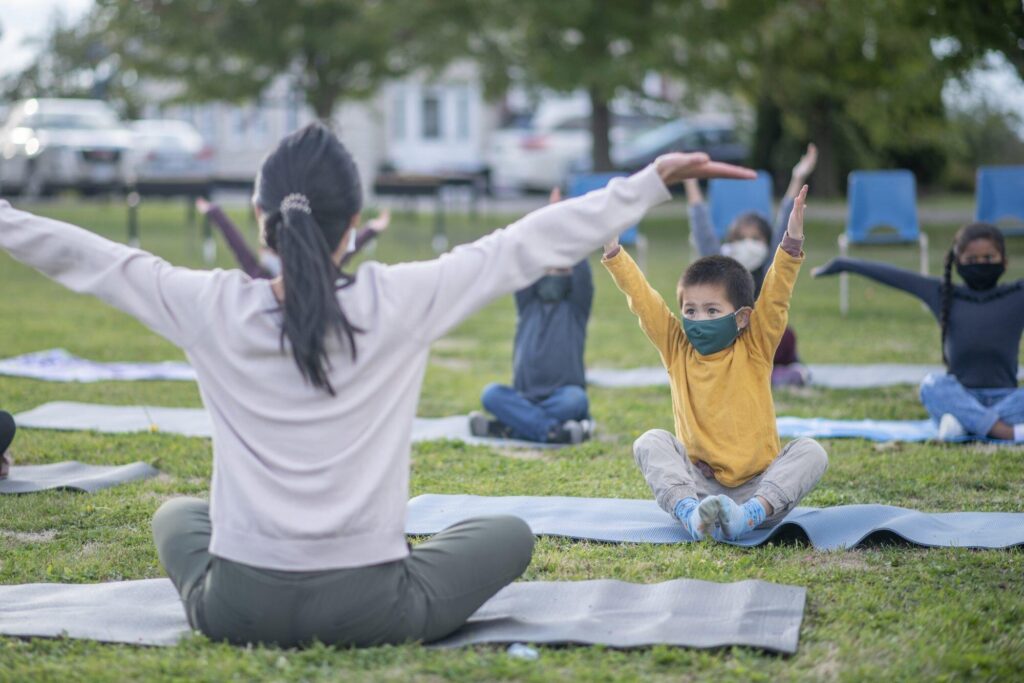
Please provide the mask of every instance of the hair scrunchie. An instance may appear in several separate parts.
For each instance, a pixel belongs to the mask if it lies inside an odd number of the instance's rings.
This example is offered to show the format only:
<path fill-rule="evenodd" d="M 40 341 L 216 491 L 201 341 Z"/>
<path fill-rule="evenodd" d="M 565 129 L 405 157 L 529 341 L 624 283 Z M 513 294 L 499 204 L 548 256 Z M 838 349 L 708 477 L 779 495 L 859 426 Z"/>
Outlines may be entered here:
<path fill-rule="evenodd" d="M 279 208 L 282 214 L 290 210 L 300 211 L 307 214 L 312 214 L 309 200 L 303 193 L 292 193 L 285 196 L 282 200 Z"/>

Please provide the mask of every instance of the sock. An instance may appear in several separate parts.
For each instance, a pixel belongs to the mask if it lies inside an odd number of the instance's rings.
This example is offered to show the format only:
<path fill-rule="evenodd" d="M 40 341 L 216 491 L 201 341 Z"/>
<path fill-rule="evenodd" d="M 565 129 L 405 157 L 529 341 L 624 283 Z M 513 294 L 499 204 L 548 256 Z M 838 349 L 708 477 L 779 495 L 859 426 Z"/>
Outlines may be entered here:
<path fill-rule="evenodd" d="M 1014 437 L 1014 442 L 1024 442 L 1024 423 L 1013 425 Z"/>
<path fill-rule="evenodd" d="M 679 501 L 674 508 L 674 512 L 676 517 L 695 541 L 702 540 L 704 535 L 698 512 L 699 503 L 696 498 L 688 497 Z"/>
<path fill-rule="evenodd" d="M 765 508 L 757 498 L 753 497 L 741 506 L 725 495 L 717 496 L 719 504 L 719 524 L 726 539 L 731 540 L 737 540 L 754 529 L 765 521 L 767 514 Z"/>

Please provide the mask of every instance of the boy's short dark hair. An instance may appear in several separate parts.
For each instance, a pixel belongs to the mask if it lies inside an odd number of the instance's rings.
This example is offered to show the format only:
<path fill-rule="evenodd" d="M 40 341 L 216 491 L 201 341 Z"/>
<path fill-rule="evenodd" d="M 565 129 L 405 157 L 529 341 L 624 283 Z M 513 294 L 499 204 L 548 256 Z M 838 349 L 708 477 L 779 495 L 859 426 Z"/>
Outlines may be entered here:
<path fill-rule="evenodd" d="M 739 262 L 732 258 L 720 255 L 711 255 L 699 259 L 688 267 L 679 280 L 677 292 L 681 299 L 682 290 L 689 286 L 703 284 L 724 285 L 728 300 L 737 310 L 743 307 L 753 307 L 755 302 L 755 288 L 752 276 Z"/>

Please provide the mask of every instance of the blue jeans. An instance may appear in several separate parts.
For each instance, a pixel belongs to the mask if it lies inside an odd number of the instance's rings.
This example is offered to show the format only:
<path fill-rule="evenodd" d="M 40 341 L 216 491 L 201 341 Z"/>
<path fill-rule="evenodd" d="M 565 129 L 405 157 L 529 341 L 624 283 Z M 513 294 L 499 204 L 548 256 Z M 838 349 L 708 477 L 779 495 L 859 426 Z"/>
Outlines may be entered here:
<path fill-rule="evenodd" d="M 995 424 L 1000 420 L 1012 426 L 1024 422 L 1024 388 L 966 388 L 951 374 L 931 373 L 923 381 L 920 388 L 921 400 L 932 419 L 937 422 L 945 414 L 951 414 L 956 417 L 967 432 L 977 436 L 987 436 Z"/>
<path fill-rule="evenodd" d="M 538 442 L 546 442 L 550 431 L 566 421 L 587 419 L 589 412 L 589 405 L 585 390 L 578 386 L 563 386 L 549 396 L 539 401 L 531 401 L 511 387 L 495 383 L 487 385 L 482 393 L 481 401 L 485 409 L 491 413 L 501 422 L 510 428 L 515 438 Z"/>

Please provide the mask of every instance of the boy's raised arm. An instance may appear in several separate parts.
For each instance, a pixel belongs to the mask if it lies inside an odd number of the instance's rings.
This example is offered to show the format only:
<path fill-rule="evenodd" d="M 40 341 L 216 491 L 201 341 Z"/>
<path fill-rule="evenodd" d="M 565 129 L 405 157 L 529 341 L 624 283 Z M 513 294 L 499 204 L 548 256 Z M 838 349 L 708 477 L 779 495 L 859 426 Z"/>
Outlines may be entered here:
<path fill-rule="evenodd" d="M 602 262 L 611 275 L 616 285 L 626 296 L 629 308 L 637 317 L 642 330 L 659 352 L 663 363 L 667 367 L 672 361 L 674 354 L 683 344 L 688 343 L 679 323 L 661 296 L 653 289 L 629 254 L 620 248 L 617 239 L 606 245 Z"/>
<path fill-rule="evenodd" d="M 804 213 L 806 205 L 807 186 L 805 185 L 795 197 L 786 232 L 776 253 L 774 261 L 766 276 L 750 322 L 751 342 L 770 363 L 788 322 L 789 304 L 804 256 L 802 249 L 804 238 Z"/>

